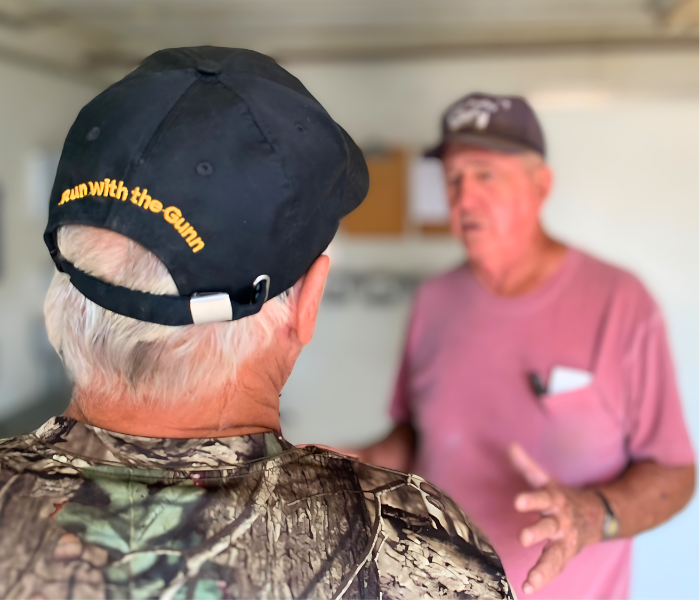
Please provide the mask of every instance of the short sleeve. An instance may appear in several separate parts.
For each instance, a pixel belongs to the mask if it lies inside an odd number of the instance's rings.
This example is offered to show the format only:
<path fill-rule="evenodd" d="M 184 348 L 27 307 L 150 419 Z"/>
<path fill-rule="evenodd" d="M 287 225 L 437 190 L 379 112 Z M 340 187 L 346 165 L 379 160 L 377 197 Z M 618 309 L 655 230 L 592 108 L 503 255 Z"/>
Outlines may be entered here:
<path fill-rule="evenodd" d="M 403 352 L 399 368 L 389 413 L 395 425 L 400 425 L 410 423 L 412 419 L 411 406 L 411 387 L 410 383 L 411 375 L 411 369 L 413 349 L 418 332 L 417 322 L 419 318 L 420 309 L 419 306 L 419 293 L 414 302 L 410 319 Z"/>
<path fill-rule="evenodd" d="M 628 433 L 629 453 L 633 461 L 651 460 L 666 466 L 683 466 L 694 462 L 694 454 L 685 423 L 681 404 L 676 384 L 674 370 L 664 325 L 660 312 L 656 309 L 636 330 L 625 356 L 625 369 L 629 378 Z"/>

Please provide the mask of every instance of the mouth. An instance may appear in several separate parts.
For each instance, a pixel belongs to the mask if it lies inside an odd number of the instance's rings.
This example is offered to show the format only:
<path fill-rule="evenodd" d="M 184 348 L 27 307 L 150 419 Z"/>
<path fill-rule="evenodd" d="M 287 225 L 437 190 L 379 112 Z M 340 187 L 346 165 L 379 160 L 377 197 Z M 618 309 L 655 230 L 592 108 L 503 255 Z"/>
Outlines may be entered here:
<path fill-rule="evenodd" d="M 461 227 L 462 233 L 467 234 L 475 232 L 480 231 L 482 228 L 481 224 L 474 222 L 462 222 Z"/>

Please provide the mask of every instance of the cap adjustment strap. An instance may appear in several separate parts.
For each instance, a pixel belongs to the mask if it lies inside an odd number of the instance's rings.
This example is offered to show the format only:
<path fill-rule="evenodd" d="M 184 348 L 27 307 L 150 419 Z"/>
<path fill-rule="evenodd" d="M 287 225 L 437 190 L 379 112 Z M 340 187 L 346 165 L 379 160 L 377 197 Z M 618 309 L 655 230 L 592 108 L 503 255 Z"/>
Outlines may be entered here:
<path fill-rule="evenodd" d="M 269 294 L 270 279 L 266 274 L 257 278 L 253 286 L 253 296 L 251 304 L 240 304 L 230 299 L 229 295 L 224 293 L 196 293 L 191 296 L 176 296 L 152 294 L 106 283 L 80 270 L 60 255 L 54 258 L 58 268 L 69 275 L 72 285 L 86 297 L 98 305 L 115 313 L 139 320 L 169 326 L 179 326 L 212 322 L 236 320 L 255 314 L 260 311 Z M 263 294 L 262 285 L 266 288 Z"/>
<path fill-rule="evenodd" d="M 233 315 L 232 306 L 229 295 L 225 293 L 194 293 L 190 299 L 190 308 L 193 324 L 200 324 L 212 322 L 231 321 Z"/>

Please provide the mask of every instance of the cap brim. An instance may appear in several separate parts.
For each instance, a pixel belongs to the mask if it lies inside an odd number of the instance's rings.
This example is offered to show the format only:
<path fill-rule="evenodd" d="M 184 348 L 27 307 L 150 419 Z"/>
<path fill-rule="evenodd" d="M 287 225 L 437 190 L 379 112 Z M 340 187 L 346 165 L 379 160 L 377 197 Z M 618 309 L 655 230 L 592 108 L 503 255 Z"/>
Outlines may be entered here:
<path fill-rule="evenodd" d="M 444 136 L 439 144 L 425 152 L 423 156 L 441 158 L 446 145 L 450 143 L 458 143 L 473 147 L 510 153 L 536 152 L 542 154 L 538 149 L 517 142 L 512 140 L 491 135 L 472 132 L 458 132 Z"/>

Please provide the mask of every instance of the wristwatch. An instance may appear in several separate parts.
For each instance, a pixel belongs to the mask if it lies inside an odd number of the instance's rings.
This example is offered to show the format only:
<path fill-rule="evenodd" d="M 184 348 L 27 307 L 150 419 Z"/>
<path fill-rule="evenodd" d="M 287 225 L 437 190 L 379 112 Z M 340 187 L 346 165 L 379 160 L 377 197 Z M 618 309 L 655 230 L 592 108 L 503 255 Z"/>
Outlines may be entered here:
<path fill-rule="evenodd" d="M 605 514 L 602 526 L 602 540 L 609 540 L 615 538 L 619 532 L 620 524 L 618 519 L 612 510 L 604 495 L 599 490 L 594 490 L 603 503 Z"/>

